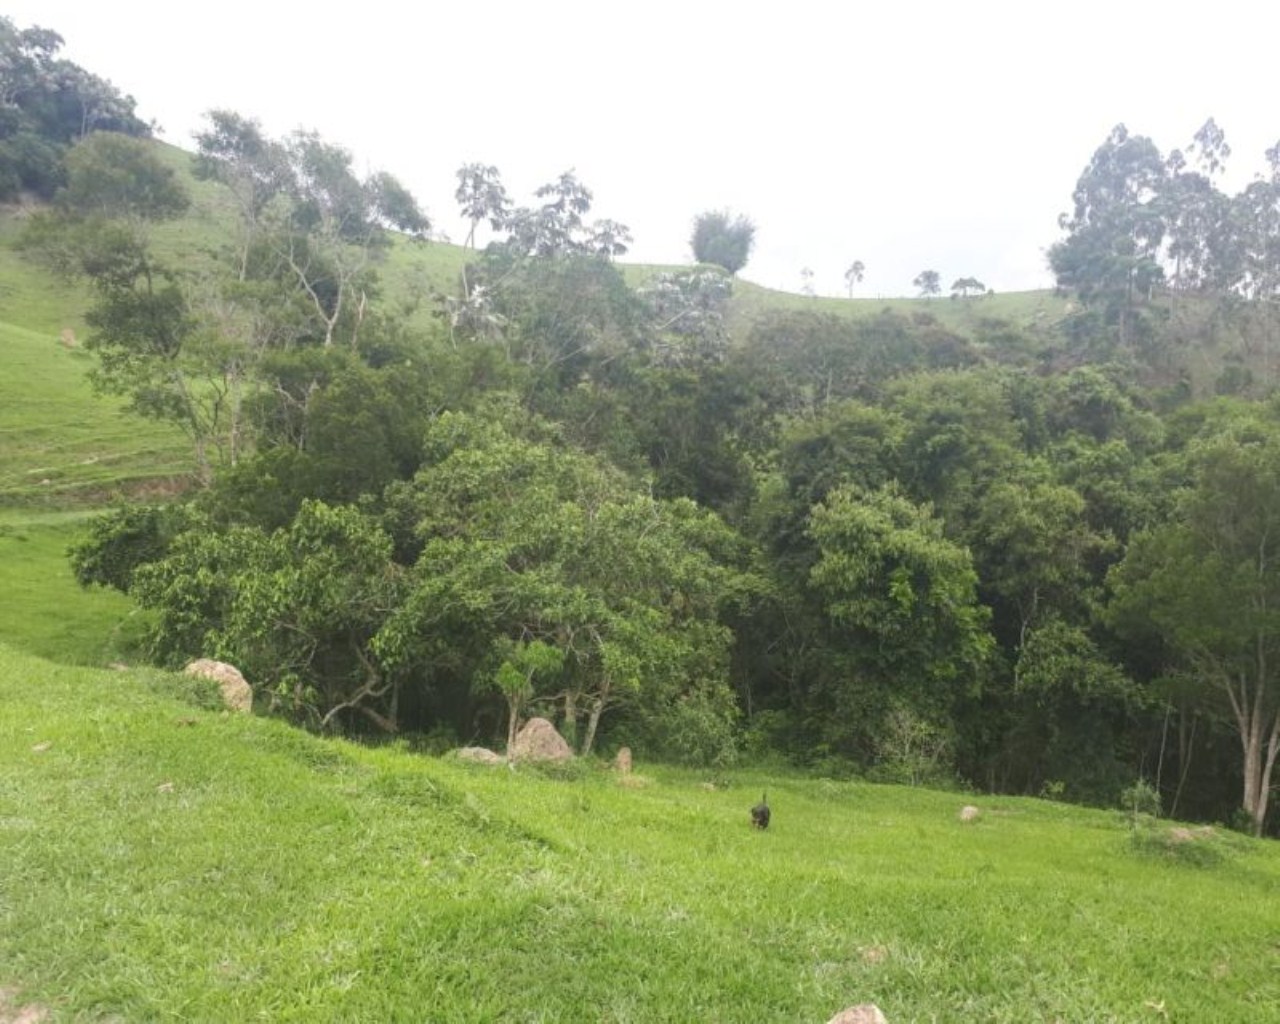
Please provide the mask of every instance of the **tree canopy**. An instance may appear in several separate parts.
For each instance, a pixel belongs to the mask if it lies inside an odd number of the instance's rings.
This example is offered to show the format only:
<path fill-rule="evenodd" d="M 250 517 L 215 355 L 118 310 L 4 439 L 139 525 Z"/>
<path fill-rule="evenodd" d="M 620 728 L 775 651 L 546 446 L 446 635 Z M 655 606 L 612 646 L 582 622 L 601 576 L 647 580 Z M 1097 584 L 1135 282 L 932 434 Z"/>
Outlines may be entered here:
<path fill-rule="evenodd" d="M 130 134 L 89 130 L 63 140 L 52 203 L 29 218 L 24 250 L 86 283 L 94 380 L 147 414 L 182 424 L 192 438 L 199 483 L 164 508 L 128 508 L 96 523 L 74 557 L 80 580 L 127 590 L 145 610 L 150 656 L 166 664 L 212 655 L 239 662 L 275 711 L 311 728 L 499 742 L 534 712 L 552 717 L 581 753 L 632 744 L 654 756 L 719 765 L 745 753 L 912 784 L 933 781 L 1107 803 L 1144 776 L 1180 814 L 1274 829 L 1268 794 L 1280 739 L 1274 680 L 1270 541 L 1280 450 L 1276 425 L 1277 156 L 1235 196 L 1218 188 L 1230 147 L 1212 120 L 1177 152 L 1117 127 L 1083 172 L 1051 258 L 1061 287 L 1074 293 L 1053 315 L 1002 316 L 998 299 L 877 310 L 815 298 L 767 305 L 733 277 L 749 256 L 755 228 L 724 210 L 698 218 L 693 268 L 640 271 L 620 266 L 631 232 L 594 212 L 594 191 L 568 170 L 518 203 L 489 164 L 463 166 L 455 194 L 471 232 L 455 287 L 425 286 L 413 276 L 431 222 L 399 181 L 311 132 L 272 137 L 251 117 L 215 110 L 198 138 L 193 188 L 181 160 Z M 195 197 L 228 217 L 216 245 L 193 255 L 172 239 Z M 13 51 L 38 66 L 55 41 L 30 35 Z M 968 275 L 950 285 L 957 300 L 988 292 Z M 923 296 L 942 291 L 938 271 L 915 278 Z M 851 296 L 865 269 L 857 260 L 845 272 Z"/>
<path fill-rule="evenodd" d="M 694 258 L 699 263 L 720 266 L 733 275 L 747 265 L 755 239 L 755 224 L 743 215 L 734 216 L 728 209 L 704 212 L 695 218 L 690 244 Z"/>
<path fill-rule="evenodd" d="M 136 136 L 149 136 L 151 128 L 135 115 L 136 102 L 110 83 L 58 55 L 65 42 L 57 32 L 36 26 L 19 30 L 10 18 L 0 16 L 0 199 L 9 199 L 25 190 L 47 199 L 66 181 L 62 158 L 68 146 L 94 132 L 113 132 Z"/>

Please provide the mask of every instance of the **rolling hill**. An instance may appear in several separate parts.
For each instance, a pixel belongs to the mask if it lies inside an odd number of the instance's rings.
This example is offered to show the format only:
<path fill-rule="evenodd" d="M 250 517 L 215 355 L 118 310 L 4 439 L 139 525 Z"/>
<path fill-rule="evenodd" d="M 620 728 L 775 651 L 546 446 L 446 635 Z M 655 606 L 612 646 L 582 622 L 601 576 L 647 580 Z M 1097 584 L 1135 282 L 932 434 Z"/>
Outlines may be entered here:
<path fill-rule="evenodd" d="M 191 471 L 189 444 L 173 426 L 128 415 L 119 400 L 93 394 L 86 377 L 94 361 L 82 348 L 86 294 L 73 283 L 57 279 L 20 256 L 12 247 L 30 208 L 0 208 L 0 350 L 5 353 L 6 372 L 0 379 L 0 507 L 11 506 L 63 507 L 67 502 L 92 506 L 117 496 L 171 490 Z M 771 290 L 742 279 L 736 283 L 727 316 L 732 334 L 743 338 L 760 318 L 779 312 L 807 310 L 840 317 L 866 317 L 887 309 L 902 313 L 927 313 L 953 329 L 966 331 L 982 320 L 1005 320 L 1028 330 L 1049 330 L 1064 314 L 1068 303 L 1050 292 L 1013 293 L 961 300 L 814 298 Z M 417 243 L 398 237 L 380 270 L 386 308 L 407 313 L 410 327 L 433 329 L 433 296 L 456 293 L 459 274 L 472 253 L 450 243 Z M 175 263 L 193 266 L 231 239 L 229 199 L 220 186 L 193 178 L 191 153 L 156 141 L 154 150 L 179 173 L 194 199 L 186 216 L 155 228 L 157 251 Z M 635 286 L 667 267 L 623 265 L 625 277 Z"/>

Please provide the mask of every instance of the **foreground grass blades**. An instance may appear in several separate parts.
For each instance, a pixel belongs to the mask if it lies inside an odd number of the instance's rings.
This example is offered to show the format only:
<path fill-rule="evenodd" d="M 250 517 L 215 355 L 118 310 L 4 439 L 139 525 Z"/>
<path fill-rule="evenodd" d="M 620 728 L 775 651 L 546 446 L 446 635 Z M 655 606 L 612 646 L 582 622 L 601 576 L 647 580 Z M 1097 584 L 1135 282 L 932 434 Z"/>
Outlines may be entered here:
<path fill-rule="evenodd" d="M 18 1003 L 39 1001 L 59 1020 L 488 1021 L 822 1021 L 849 1002 L 876 1001 L 893 1021 L 1280 1021 L 1280 932 L 1275 915 L 1280 859 L 1274 845 L 1232 838 L 1212 869 L 1133 853 L 1120 816 L 1029 800 L 984 801 L 980 820 L 962 825 L 955 795 L 830 781 L 767 779 L 775 818 L 768 833 L 750 829 L 747 811 L 766 779 L 746 774 L 730 788 L 704 789 L 698 776 L 640 766 L 650 784 L 626 789 L 602 769 L 565 781 L 526 771 L 489 770 L 305 736 L 277 722 L 205 712 L 156 694 L 154 677 L 61 666 L 0 647 L 0 987 L 18 987 Z"/>

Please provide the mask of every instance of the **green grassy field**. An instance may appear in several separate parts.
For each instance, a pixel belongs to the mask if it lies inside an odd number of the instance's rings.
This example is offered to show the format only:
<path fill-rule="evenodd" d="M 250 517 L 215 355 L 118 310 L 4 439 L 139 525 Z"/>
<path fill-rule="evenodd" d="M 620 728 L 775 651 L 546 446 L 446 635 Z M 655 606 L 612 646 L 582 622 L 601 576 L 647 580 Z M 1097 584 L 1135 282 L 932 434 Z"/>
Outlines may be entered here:
<path fill-rule="evenodd" d="M 78 347 L 64 348 L 57 335 L 0 322 L 0 346 L 5 356 L 4 384 L 0 386 L 0 505 L 33 505 L 57 508 L 72 503 L 100 503 L 114 494 L 134 493 L 190 474 L 191 446 L 175 427 L 127 414 L 121 401 L 95 394 L 86 376 L 93 358 Z"/>
<path fill-rule="evenodd" d="M 875 1001 L 892 1021 L 1280 1021 L 1279 855 L 1273 844 L 1221 836 L 1209 864 L 1134 853 L 1118 815 L 1031 800 L 981 799 L 982 818 L 962 825 L 957 794 L 745 773 L 710 790 L 696 774 L 638 765 L 644 785 L 630 789 L 594 765 L 558 779 L 527 770 L 476 769 L 395 749 L 371 749 L 309 737 L 271 720 L 202 711 L 157 694 L 158 676 L 57 666 L 5 647 L 0 653 L 0 985 L 20 989 L 16 1002 L 44 1004 L 57 1020 L 490 1021 L 823 1021 L 850 1002 Z M 751 830 L 746 811 L 766 784 L 775 815 L 769 832 Z"/>
<path fill-rule="evenodd" d="M 75 285 L 56 279 L 25 260 L 11 248 L 23 218 L 12 215 L 0 218 L 0 379 L 0 505 L 57 508 L 74 504 L 99 503 L 111 496 L 165 483 L 190 472 L 191 448 L 177 429 L 124 413 L 122 400 L 96 395 L 87 378 L 93 357 L 83 349 L 86 296 Z"/>
<path fill-rule="evenodd" d="M 76 585 L 67 556 L 68 546 L 80 537 L 87 512 L 62 513 L 0 510 L 0 643 L 9 643 L 45 658 L 64 663 L 99 667 L 132 658 L 131 642 L 137 627 L 132 602 L 121 593 L 105 589 L 85 590 Z"/>

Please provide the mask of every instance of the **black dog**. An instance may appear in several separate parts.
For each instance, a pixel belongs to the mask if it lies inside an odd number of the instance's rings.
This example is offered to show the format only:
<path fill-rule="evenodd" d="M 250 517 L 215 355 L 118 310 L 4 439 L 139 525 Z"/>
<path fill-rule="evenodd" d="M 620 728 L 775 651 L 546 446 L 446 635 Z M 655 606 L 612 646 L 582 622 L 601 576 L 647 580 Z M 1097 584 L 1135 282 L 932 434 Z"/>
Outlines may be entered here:
<path fill-rule="evenodd" d="M 771 816 L 770 808 L 767 803 L 767 794 L 762 794 L 762 799 L 760 803 L 754 806 L 751 810 L 751 817 L 753 826 L 760 829 L 767 829 L 769 825 Z"/>

